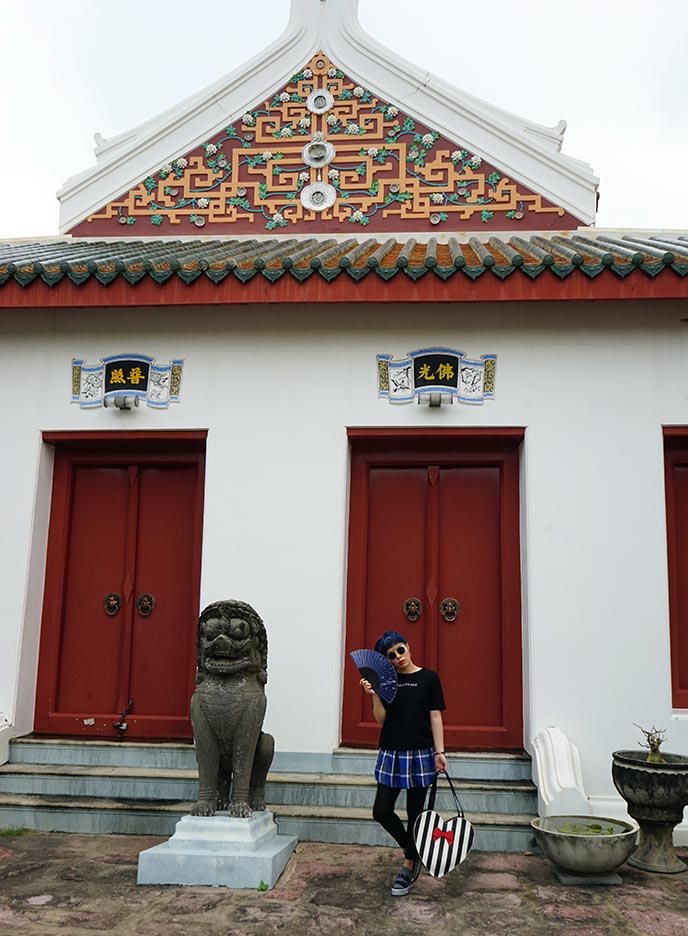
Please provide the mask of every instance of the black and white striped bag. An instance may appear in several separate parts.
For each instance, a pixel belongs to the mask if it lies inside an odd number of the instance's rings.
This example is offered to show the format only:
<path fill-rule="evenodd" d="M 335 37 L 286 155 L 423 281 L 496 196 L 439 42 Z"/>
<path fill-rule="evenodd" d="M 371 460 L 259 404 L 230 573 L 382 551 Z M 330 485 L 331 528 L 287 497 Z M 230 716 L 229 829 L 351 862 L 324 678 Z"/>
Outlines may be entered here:
<path fill-rule="evenodd" d="M 466 818 L 448 774 L 445 773 L 456 805 L 457 815 L 447 820 L 443 820 L 440 814 L 434 810 L 437 788 L 437 777 L 433 782 L 428 803 L 428 808 L 421 812 L 414 825 L 414 840 L 420 859 L 431 876 L 442 877 L 465 860 L 473 846 L 474 832 L 472 824 Z"/>

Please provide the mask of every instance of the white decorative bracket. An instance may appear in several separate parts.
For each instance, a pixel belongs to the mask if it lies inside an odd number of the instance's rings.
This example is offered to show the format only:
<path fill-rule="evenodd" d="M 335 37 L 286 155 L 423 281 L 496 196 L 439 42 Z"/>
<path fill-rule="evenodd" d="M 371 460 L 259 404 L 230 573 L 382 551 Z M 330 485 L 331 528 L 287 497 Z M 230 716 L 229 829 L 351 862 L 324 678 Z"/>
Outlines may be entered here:
<path fill-rule="evenodd" d="M 9 760 L 9 743 L 12 737 L 14 736 L 11 725 L 4 713 L 0 712 L 0 766 Z"/>
<path fill-rule="evenodd" d="M 542 729 L 533 741 L 535 755 L 534 768 L 534 777 L 538 790 L 538 808 L 540 816 L 553 815 L 587 815 L 592 813 L 592 808 L 584 789 L 579 753 L 577 748 L 562 730 L 553 726 Z"/>

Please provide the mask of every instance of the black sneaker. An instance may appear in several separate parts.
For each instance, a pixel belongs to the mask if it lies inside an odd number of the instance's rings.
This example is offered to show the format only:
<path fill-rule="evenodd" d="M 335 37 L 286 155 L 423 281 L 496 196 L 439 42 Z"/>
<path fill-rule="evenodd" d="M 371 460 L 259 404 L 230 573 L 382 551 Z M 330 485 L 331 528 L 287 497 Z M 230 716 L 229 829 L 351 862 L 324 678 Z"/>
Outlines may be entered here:
<path fill-rule="evenodd" d="M 404 896 L 408 894 L 414 882 L 413 874 L 413 870 L 403 867 L 391 887 L 391 892 L 392 896 Z"/>

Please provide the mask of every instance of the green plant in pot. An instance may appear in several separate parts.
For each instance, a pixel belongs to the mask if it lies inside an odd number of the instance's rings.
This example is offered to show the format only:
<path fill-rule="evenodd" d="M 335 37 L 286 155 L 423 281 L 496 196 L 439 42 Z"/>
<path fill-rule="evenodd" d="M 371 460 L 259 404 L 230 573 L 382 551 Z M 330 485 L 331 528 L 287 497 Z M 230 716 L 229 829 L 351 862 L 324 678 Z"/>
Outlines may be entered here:
<path fill-rule="evenodd" d="M 666 733 L 664 730 L 659 730 L 654 727 L 649 731 L 634 723 L 637 728 L 646 736 L 646 743 L 639 742 L 639 745 L 649 750 L 646 759 L 647 763 L 663 764 L 667 763 L 660 751 L 660 748 L 665 739 Z"/>
<path fill-rule="evenodd" d="M 649 731 L 637 725 L 645 737 L 643 747 L 650 751 L 615 751 L 612 757 L 612 777 L 615 787 L 627 803 L 629 815 L 638 822 L 640 829 L 639 845 L 628 862 L 641 869 L 659 873 L 680 873 L 686 870 L 686 865 L 677 857 L 673 844 L 673 829 L 682 820 L 684 808 L 688 803 L 688 756 L 660 752 L 666 733 L 653 727 Z"/>

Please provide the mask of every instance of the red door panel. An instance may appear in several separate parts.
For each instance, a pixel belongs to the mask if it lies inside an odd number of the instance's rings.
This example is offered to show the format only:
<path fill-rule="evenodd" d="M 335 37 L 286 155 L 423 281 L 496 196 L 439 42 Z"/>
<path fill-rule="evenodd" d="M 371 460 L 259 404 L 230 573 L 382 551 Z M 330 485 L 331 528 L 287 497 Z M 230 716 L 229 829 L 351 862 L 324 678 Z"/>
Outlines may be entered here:
<path fill-rule="evenodd" d="M 70 561 L 67 568 L 63 618 L 57 671 L 58 677 L 56 712 L 106 713 L 115 711 L 118 701 L 118 668 L 112 664 L 120 657 L 124 609 L 112 618 L 105 613 L 103 602 L 109 592 L 121 592 L 124 573 L 126 542 L 126 508 L 128 497 L 127 472 L 121 468 L 78 468 L 74 470 L 70 515 L 70 530 L 68 546 Z"/>
<path fill-rule="evenodd" d="M 188 708 L 194 680 L 200 570 L 204 444 L 194 439 L 193 445 L 137 444 L 115 433 L 113 438 L 86 440 L 56 450 L 37 688 L 35 730 L 42 732 L 118 737 L 115 726 L 130 701 L 125 738 L 191 738 Z M 116 616 L 106 615 L 102 600 L 110 592 L 120 593 L 124 603 Z M 155 596 L 156 605 L 150 617 L 141 616 L 135 601 L 144 591 Z"/>
<path fill-rule="evenodd" d="M 665 486 L 667 521 L 667 542 L 672 688 L 673 706 L 678 709 L 688 709 L 688 430 L 684 427 L 664 427 L 665 464 Z"/>
<path fill-rule="evenodd" d="M 501 612 L 500 521 L 500 468 L 495 466 L 443 468 L 440 473 L 440 511 L 439 560 L 440 600 L 451 596 L 460 603 L 460 612 L 455 621 L 449 623 L 437 612 L 438 648 L 438 670 L 442 680 L 447 708 L 446 720 L 447 731 L 460 730 L 460 726 L 498 726 L 502 725 Z"/>
<path fill-rule="evenodd" d="M 673 480 L 675 536 L 675 548 L 673 558 L 678 574 L 675 575 L 675 597 L 672 634 L 674 700 L 676 707 L 688 707 L 688 515 L 688 465 L 675 464 Z"/>
<path fill-rule="evenodd" d="M 439 671 L 446 696 L 445 743 L 449 749 L 520 749 L 522 745 L 522 716 L 518 499 L 518 445 L 523 433 L 505 431 L 506 441 L 449 433 L 437 438 L 410 431 L 407 438 L 395 430 L 394 446 L 385 443 L 384 433 L 373 439 L 362 430 L 358 440 L 353 430 L 347 608 L 347 651 L 372 645 L 383 630 L 395 628 L 408 636 L 416 662 Z M 379 733 L 368 701 L 359 690 L 357 672 L 350 662 L 345 666 L 343 744 L 375 746 Z M 401 608 L 407 597 L 420 597 L 425 609 L 416 623 L 407 621 Z M 456 621 L 448 622 L 439 611 L 442 599 L 452 597 L 462 605 Z"/>
<path fill-rule="evenodd" d="M 416 628 L 404 617 L 403 606 L 408 597 L 421 598 L 424 590 L 425 548 L 423 537 L 408 536 L 415 530 L 424 528 L 426 512 L 426 469 L 412 468 L 402 472 L 384 467 L 371 469 L 368 476 L 369 500 L 369 517 L 365 555 L 367 559 L 365 573 L 368 580 L 375 583 L 375 587 L 365 589 L 365 634 L 360 646 L 373 647 L 378 636 L 386 630 L 399 630 L 413 642 L 416 636 Z M 367 723 L 367 733 L 379 732 L 371 716 L 370 701 L 360 693 L 353 696 L 353 701 L 357 708 L 357 720 Z"/>
<path fill-rule="evenodd" d="M 369 511 L 367 557 L 367 577 L 376 586 L 366 590 L 366 646 L 372 647 L 377 637 L 385 630 L 402 629 L 408 622 L 403 613 L 404 602 L 410 597 L 422 598 L 425 587 L 425 542 L 422 533 L 426 523 L 427 472 L 423 467 L 402 469 L 372 467 L 369 474 Z"/>
<path fill-rule="evenodd" d="M 196 474 L 193 466 L 140 469 L 137 548 L 132 630 L 130 696 L 135 702 L 130 720 L 134 722 L 148 716 L 186 718 L 189 704 L 189 659 L 195 655 L 196 623 L 194 599 L 189 586 L 189 574 L 193 564 L 193 538 Z M 150 616 L 141 616 L 134 601 L 145 592 L 154 596 L 156 604 Z"/>

